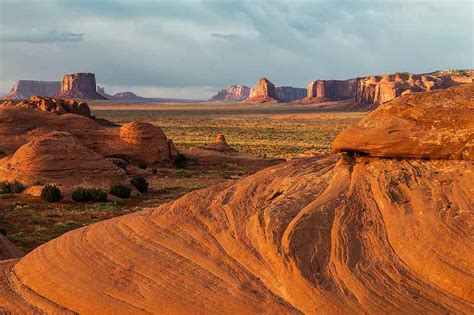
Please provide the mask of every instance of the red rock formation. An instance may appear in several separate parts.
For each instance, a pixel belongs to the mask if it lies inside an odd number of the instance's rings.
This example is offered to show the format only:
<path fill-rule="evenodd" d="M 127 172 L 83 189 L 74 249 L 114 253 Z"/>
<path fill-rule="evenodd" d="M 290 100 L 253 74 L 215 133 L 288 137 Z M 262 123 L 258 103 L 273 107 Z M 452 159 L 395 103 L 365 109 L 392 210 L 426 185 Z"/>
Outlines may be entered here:
<path fill-rule="evenodd" d="M 216 137 L 216 138 L 215 142 L 207 144 L 204 148 L 206 149 L 224 152 L 224 151 L 231 152 L 235 152 L 235 150 L 228 144 L 224 135 L 222 134 L 218 134 Z"/>
<path fill-rule="evenodd" d="M 276 87 L 275 90 L 276 95 L 279 100 L 283 102 L 291 102 L 303 99 L 306 95 L 307 93 L 307 89 L 303 88 L 298 88 L 287 86 L 284 86 L 280 87 Z"/>
<path fill-rule="evenodd" d="M 76 114 L 88 117 L 91 117 L 91 112 L 89 107 L 87 103 L 83 102 L 78 102 L 72 99 L 67 100 L 36 96 L 32 96 L 28 101 L 23 101 L 16 103 L 12 101 L 6 101 L 0 105 L 7 107 L 16 106 L 22 108 L 34 109 L 39 110 L 46 111 L 62 115 L 67 113 Z"/>
<path fill-rule="evenodd" d="M 61 88 L 61 82 L 57 81 L 46 81 L 24 80 L 18 80 L 12 88 L 10 93 L 2 98 L 7 99 L 16 100 L 27 99 L 34 95 L 51 97 L 60 92 Z"/>
<path fill-rule="evenodd" d="M 64 76 L 62 81 L 61 92 L 55 95 L 58 98 L 68 98 L 91 99 L 107 99 L 96 91 L 96 84 L 95 75 L 92 73 L 76 73 L 74 74 L 69 74 Z"/>
<path fill-rule="evenodd" d="M 296 160 L 263 170 L 246 178 L 195 191 L 175 201 L 74 230 L 37 248 L 19 260 L 0 264 L 0 304 L 5 312 L 85 313 L 127 313 L 206 314 L 218 312 L 225 314 L 359 314 L 474 314 L 472 249 L 474 245 L 473 233 L 474 176 L 472 160 L 440 160 L 438 152 L 418 160 L 403 147 L 396 153 L 399 141 L 393 143 L 392 158 L 372 157 L 379 145 L 388 149 L 393 126 L 405 127 L 404 121 L 394 109 L 383 105 L 377 113 L 359 125 L 366 137 L 380 134 L 369 143 L 374 150 L 368 151 L 366 143 L 360 140 L 345 154 Z M 472 87 L 461 86 L 434 93 L 419 93 L 401 98 L 415 120 L 417 109 L 443 109 L 443 114 L 459 122 L 457 110 L 462 105 L 462 114 L 466 114 L 465 107 L 472 103 Z M 427 142 L 438 142 L 436 133 L 424 134 L 432 127 L 438 129 L 442 136 L 458 137 L 456 129 L 448 128 L 445 132 L 436 120 L 427 115 L 419 130 L 413 125 L 401 139 L 416 138 L 413 143 L 423 152 Z M 442 156 L 459 156 L 460 146 L 450 144 Z M 354 155 L 352 151 L 367 152 L 366 156 Z M 375 127 L 375 132 L 367 132 L 371 125 Z M 391 128 L 383 131 L 378 124 Z M 357 127 L 347 131 L 357 132 Z"/>
<path fill-rule="evenodd" d="M 279 101 L 277 97 L 274 84 L 270 82 L 270 81 L 263 77 L 264 78 L 260 78 L 257 86 L 251 88 L 249 96 L 245 101 L 246 102 L 262 103 L 265 102 L 277 102 Z"/>
<path fill-rule="evenodd" d="M 308 86 L 306 99 L 303 101 L 306 103 L 315 103 L 327 101 L 334 101 L 347 100 L 353 98 L 355 94 L 357 83 L 357 79 L 350 79 L 348 80 L 320 80 L 312 81 Z"/>
<path fill-rule="evenodd" d="M 246 86 L 240 85 L 231 85 L 226 88 L 221 90 L 208 101 L 238 102 L 239 102 L 244 100 L 248 98 L 250 93 L 250 88 Z"/>

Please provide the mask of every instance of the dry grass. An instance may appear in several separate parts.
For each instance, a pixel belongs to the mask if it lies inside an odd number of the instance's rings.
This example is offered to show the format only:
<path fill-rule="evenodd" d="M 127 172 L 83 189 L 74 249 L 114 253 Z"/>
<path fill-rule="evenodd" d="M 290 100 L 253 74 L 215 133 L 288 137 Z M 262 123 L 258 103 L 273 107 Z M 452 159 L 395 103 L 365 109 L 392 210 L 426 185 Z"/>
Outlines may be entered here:
<path fill-rule="evenodd" d="M 223 133 L 230 144 L 238 150 L 249 153 L 277 157 L 283 157 L 296 156 L 308 150 L 330 149 L 331 143 L 337 134 L 347 126 L 358 121 L 364 116 L 365 112 L 352 112 L 336 110 L 323 110 L 311 105 L 273 104 L 210 104 L 206 103 L 192 104 L 110 104 L 102 102 L 91 106 L 96 115 L 119 123 L 123 123 L 133 120 L 139 120 L 153 123 L 161 127 L 169 138 L 173 139 L 176 144 L 186 147 L 200 146 L 213 141 L 217 133 Z"/>

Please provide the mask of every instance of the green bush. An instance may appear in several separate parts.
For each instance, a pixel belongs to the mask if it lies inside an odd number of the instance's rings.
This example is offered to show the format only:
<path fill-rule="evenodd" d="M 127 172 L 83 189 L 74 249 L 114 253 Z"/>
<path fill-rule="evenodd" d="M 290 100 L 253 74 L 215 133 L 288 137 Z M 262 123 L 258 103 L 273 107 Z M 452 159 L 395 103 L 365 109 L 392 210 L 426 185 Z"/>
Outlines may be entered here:
<path fill-rule="evenodd" d="M 61 192 L 59 188 L 57 186 L 53 185 L 47 185 L 42 189 L 41 194 L 41 199 L 48 202 L 56 202 L 61 200 L 62 198 Z"/>
<path fill-rule="evenodd" d="M 15 180 L 16 181 L 12 182 L 4 181 L 0 183 L 0 194 L 16 194 L 21 193 L 25 189 L 23 185 L 19 182 Z"/>
<path fill-rule="evenodd" d="M 179 153 L 176 160 L 174 162 L 176 167 L 179 168 L 185 168 L 187 166 L 188 162 L 186 156 L 180 153 Z"/>
<path fill-rule="evenodd" d="M 90 202 L 88 201 L 97 202 L 106 202 L 107 200 L 107 193 L 104 191 L 100 189 L 96 188 L 88 188 L 78 187 L 72 194 L 72 199 L 77 202 Z"/>
<path fill-rule="evenodd" d="M 143 193 L 148 191 L 149 185 L 148 181 L 146 179 L 143 175 L 136 175 L 131 181 L 131 183 L 139 192 Z"/>
<path fill-rule="evenodd" d="M 141 162 L 137 164 L 138 167 L 142 169 L 146 169 L 147 168 L 147 164 L 143 162 Z"/>
<path fill-rule="evenodd" d="M 131 194 L 131 189 L 128 187 L 124 185 L 120 184 L 114 184 L 110 189 L 110 194 L 111 194 L 120 198 L 129 198 Z"/>

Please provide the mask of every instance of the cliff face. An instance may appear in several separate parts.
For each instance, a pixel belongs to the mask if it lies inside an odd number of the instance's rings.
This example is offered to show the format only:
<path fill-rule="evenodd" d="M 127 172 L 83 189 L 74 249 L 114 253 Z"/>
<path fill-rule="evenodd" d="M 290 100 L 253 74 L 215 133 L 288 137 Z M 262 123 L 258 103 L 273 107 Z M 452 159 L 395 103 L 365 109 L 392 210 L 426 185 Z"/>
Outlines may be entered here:
<path fill-rule="evenodd" d="M 96 84 L 95 75 L 92 73 L 76 73 L 74 74 L 69 74 L 64 76 L 61 87 L 61 92 L 55 95 L 58 98 L 69 98 L 92 99 L 107 99 L 96 91 Z"/>
<path fill-rule="evenodd" d="M 46 81 L 24 80 L 18 80 L 12 88 L 10 93 L 2 98 L 7 99 L 29 99 L 30 97 L 35 95 L 51 97 L 60 91 L 61 87 L 61 81 Z"/>
<path fill-rule="evenodd" d="M 290 102 L 303 99 L 306 95 L 308 91 L 304 88 L 298 88 L 287 86 L 283 86 L 281 87 L 276 87 L 275 89 L 276 95 L 278 99 L 284 102 Z"/>
<path fill-rule="evenodd" d="M 319 80 L 313 81 L 308 85 L 306 98 L 309 100 L 314 100 L 315 102 L 330 101 L 337 101 L 350 99 L 354 97 L 357 85 L 357 79 L 351 79 L 347 80 Z"/>
<path fill-rule="evenodd" d="M 266 102 L 275 102 L 279 101 L 276 92 L 275 85 L 266 78 L 263 77 L 259 79 L 257 86 L 251 88 L 249 97 L 244 101 L 249 102 L 255 102 L 259 103 Z"/>
<path fill-rule="evenodd" d="M 402 95 L 414 92 L 428 91 L 447 88 L 453 86 L 472 82 L 474 76 L 472 72 L 461 73 L 453 71 L 441 71 L 433 73 L 425 74 L 397 73 L 388 75 L 378 76 L 374 76 L 362 78 L 358 81 L 355 97 L 356 102 L 362 104 L 382 104 Z"/>
<path fill-rule="evenodd" d="M 242 85 L 231 85 L 221 90 L 209 100 L 212 101 L 218 101 L 229 102 L 238 101 L 236 102 L 242 101 L 248 98 L 250 93 L 250 88 L 246 86 Z"/>

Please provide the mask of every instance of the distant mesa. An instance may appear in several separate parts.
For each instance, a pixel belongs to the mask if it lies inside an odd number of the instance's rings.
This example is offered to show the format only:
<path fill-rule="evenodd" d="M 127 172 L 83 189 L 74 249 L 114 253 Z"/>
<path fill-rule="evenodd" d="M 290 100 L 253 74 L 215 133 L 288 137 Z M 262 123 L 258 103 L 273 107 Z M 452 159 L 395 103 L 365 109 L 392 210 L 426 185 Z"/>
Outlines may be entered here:
<path fill-rule="evenodd" d="M 469 69 L 467 70 L 443 70 L 425 74 L 397 73 L 354 78 L 346 80 L 320 80 L 312 81 L 308 86 L 306 98 L 299 102 L 305 104 L 326 102 L 331 101 L 354 100 L 354 103 L 362 106 L 379 105 L 394 99 L 402 95 L 409 93 L 435 90 L 442 89 L 461 84 L 473 82 L 474 74 L 474 70 Z"/>
<path fill-rule="evenodd" d="M 250 94 L 250 88 L 246 86 L 242 85 L 231 85 L 221 90 L 215 95 L 213 97 L 209 99 L 210 101 L 231 102 L 239 102 L 244 100 L 248 98 Z"/>
<path fill-rule="evenodd" d="M 297 88 L 289 86 L 283 86 L 281 87 L 276 87 L 275 90 L 277 98 L 281 101 L 286 102 L 291 102 L 303 99 L 307 94 L 307 89 L 303 88 Z"/>
<path fill-rule="evenodd" d="M 15 100 L 28 99 L 34 95 L 51 97 L 60 92 L 61 88 L 61 81 L 46 81 L 24 80 L 18 80 L 11 89 L 10 93 L 3 97 L 3 99 Z"/>
<path fill-rule="evenodd" d="M 96 91 L 96 84 L 95 75 L 92 73 L 76 73 L 74 74 L 68 74 L 64 76 L 61 87 L 61 91 L 54 96 L 60 98 L 67 98 L 90 99 L 107 99 Z"/>
<path fill-rule="evenodd" d="M 280 101 L 277 96 L 274 84 L 264 77 L 259 79 L 257 86 L 251 88 L 249 96 L 245 101 L 248 102 L 260 103 L 269 102 L 278 102 Z"/>
<path fill-rule="evenodd" d="M 132 92 L 128 91 L 125 92 L 120 92 L 113 95 L 113 98 L 116 99 L 121 99 L 128 100 L 126 99 L 133 100 L 144 99 L 141 97 Z"/>

